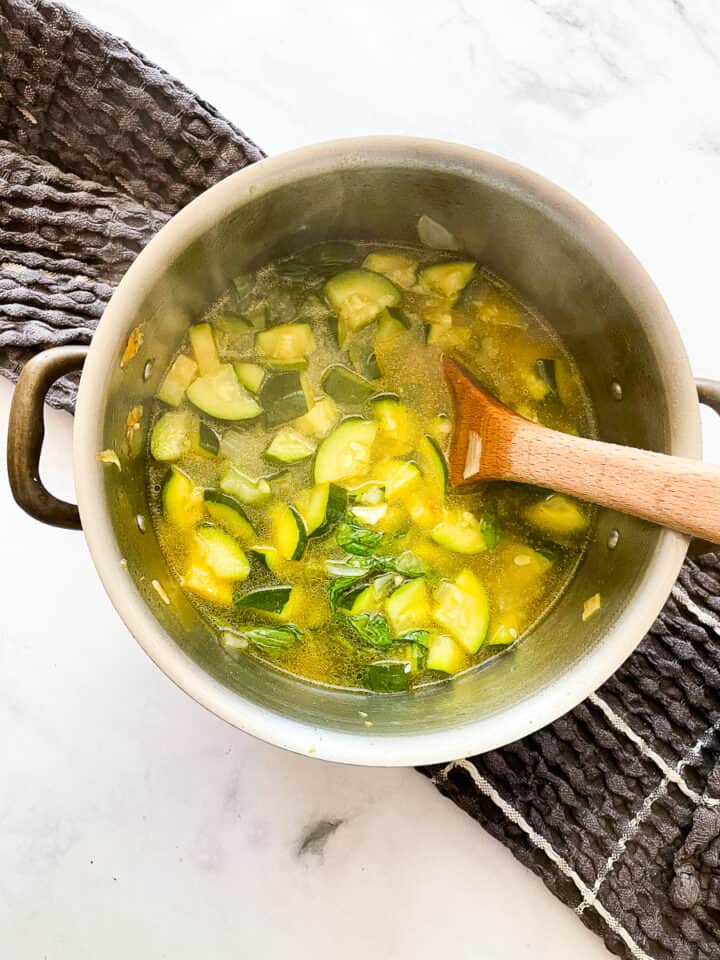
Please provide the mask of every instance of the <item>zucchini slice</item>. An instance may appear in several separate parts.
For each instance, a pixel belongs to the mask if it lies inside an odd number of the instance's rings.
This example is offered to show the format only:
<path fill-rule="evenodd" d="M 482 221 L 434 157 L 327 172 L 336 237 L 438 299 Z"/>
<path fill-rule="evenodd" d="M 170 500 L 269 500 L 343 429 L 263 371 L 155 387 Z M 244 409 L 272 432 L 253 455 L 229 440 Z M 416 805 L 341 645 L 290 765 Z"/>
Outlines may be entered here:
<path fill-rule="evenodd" d="M 421 457 L 425 476 L 439 492 L 444 497 L 449 490 L 449 468 L 445 457 L 437 441 L 431 435 L 425 435 L 420 442 L 418 451 Z"/>
<path fill-rule="evenodd" d="M 501 618 L 497 620 L 493 619 L 488 639 L 488 645 L 508 645 L 514 643 L 520 633 L 519 622 L 517 616 L 511 613 L 504 613 Z"/>
<path fill-rule="evenodd" d="M 241 609 L 253 609 L 281 615 L 290 600 L 291 586 L 287 585 L 274 586 L 257 588 L 234 598 L 234 605 Z"/>
<path fill-rule="evenodd" d="M 430 535 L 431 539 L 442 547 L 457 553 L 469 555 L 478 554 L 488 549 L 481 523 L 477 519 L 471 512 L 462 510 L 447 511 L 444 518 L 432 528 Z"/>
<path fill-rule="evenodd" d="M 251 419 L 259 415 L 262 411 L 257 401 L 239 382 L 231 364 L 221 364 L 215 372 L 201 376 L 190 385 L 187 391 L 187 397 L 196 407 L 216 419 L 229 420 L 240 420 Z"/>
<path fill-rule="evenodd" d="M 197 452 L 214 456 L 218 455 L 220 447 L 220 442 L 219 438 L 215 432 L 208 424 L 201 420 L 199 426 L 197 437 Z"/>
<path fill-rule="evenodd" d="M 255 480 L 245 475 L 230 461 L 226 461 L 220 472 L 220 487 L 223 492 L 232 496 L 244 504 L 253 504 L 260 503 L 270 498 L 271 494 L 271 489 L 267 480 L 263 478 Z"/>
<path fill-rule="evenodd" d="M 451 582 L 445 581 L 435 590 L 432 617 L 450 633 L 469 654 L 475 654 L 487 636 L 489 621 L 489 603 L 487 594 L 482 583 L 472 571 L 465 569 Z"/>
<path fill-rule="evenodd" d="M 248 390 L 256 394 L 260 391 L 265 375 L 265 371 L 263 367 L 258 364 L 243 361 L 234 363 L 235 372 L 239 382 Z"/>
<path fill-rule="evenodd" d="M 302 493 L 295 504 L 305 523 L 307 532 L 310 537 L 321 537 L 327 535 L 340 521 L 343 517 L 347 506 L 347 493 L 343 488 L 331 483 L 320 483 Z"/>
<path fill-rule="evenodd" d="M 560 494 L 553 494 L 534 504 L 524 510 L 524 517 L 531 525 L 554 538 L 565 539 L 575 537 L 586 532 L 589 525 L 589 519 L 579 506 L 572 500 Z"/>
<path fill-rule="evenodd" d="M 217 605 L 226 607 L 231 605 L 233 594 L 233 585 L 231 581 L 219 578 L 203 565 L 190 563 L 182 578 L 182 586 L 186 589 Z"/>
<path fill-rule="evenodd" d="M 171 406 L 177 407 L 184 399 L 187 388 L 196 377 L 198 370 L 198 365 L 194 360 L 185 354 L 178 354 L 164 378 L 160 388 L 157 393 L 157 398 Z"/>
<path fill-rule="evenodd" d="M 427 653 L 426 662 L 427 669 L 439 671 L 449 674 L 454 674 L 463 669 L 466 664 L 466 656 L 462 648 L 452 637 L 445 634 L 435 633 L 431 635 Z"/>
<path fill-rule="evenodd" d="M 306 323 L 280 324 L 256 334 L 255 342 L 258 351 L 272 360 L 291 363 L 304 359 L 315 350 L 315 340 L 310 326 Z"/>
<path fill-rule="evenodd" d="M 279 504 L 271 512 L 272 535 L 274 545 L 281 557 L 286 560 L 300 560 L 304 553 L 308 538 L 304 521 L 296 508 L 290 505 Z"/>
<path fill-rule="evenodd" d="M 197 419 L 189 410 L 170 411 L 162 415 L 155 423 L 152 430 L 150 442 L 150 451 L 153 458 L 161 462 L 171 462 L 179 459 L 190 451 L 198 430 Z"/>
<path fill-rule="evenodd" d="M 202 520 L 204 512 L 203 495 L 203 490 L 194 484 L 190 477 L 174 465 L 168 473 L 161 490 L 161 500 L 163 515 L 168 523 L 180 529 L 189 529 Z"/>
<path fill-rule="evenodd" d="M 306 459 L 314 454 L 315 446 L 311 440 L 289 427 L 280 430 L 275 436 L 263 454 L 266 459 L 275 463 L 292 464 Z"/>
<path fill-rule="evenodd" d="M 190 550 L 195 562 L 193 566 L 204 567 L 217 578 L 235 582 L 244 580 L 248 577 L 250 570 L 249 562 L 243 550 L 234 538 L 224 530 L 214 526 L 201 526 L 195 531 Z"/>
<path fill-rule="evenodd" d="M 421 270 L 418 276 L 418 282 L 421 288 L 435 294 L 450 298 L 456 296 L 468 283 L 472 277 L 477 265 L 474 261 L 450 261 L 432 265 Z"/>
<path fill-rule="evenodd" d="M 356 338 L 350 345 L 348 350 L 351 362 L 356 372 L 367 380 L 371 381 L 380 378 L 381 372 L 377 362 L 374 346 L 373 342 L 362 342 L 362 338 Z"/>
<path fill-rule="evenodd" d="M 282 565 L 283 561 L 275 547 L 266 545 L 254 545 L 250 552 L 265 568 L 271 572 L 278 572 Z"/>
<path fill-rule="evenodd" d="M 330 397 L 323 397 L 322 399 L 315 401 L 306 414 L 298 418 L 293 422 L 293 426 L 301 433 L 305 435 L 320 438 L 325 437 L 335 425 L 338 419 L 338 412 L 334 400 Z"/>
<path fill-rule="evenodd" d="M 373 473 L 376 480 L 384 486 L 384 495 L 387 500 L 402 499 L 408 491 L 421 477 L 421 471 L 415 462 L 395 458 L 391 458 L 378 464 Z"/>
<path fill-rule="evenodd" d="M 260 390 L 259 399 L 264 411 L 266 425 L 272 427 L 300 417 L 307 413 L 314 403 L 314 399 L 306 377 L 294 369 L 271 374 L 264 382 Z"/>
<path fill-rule="evenodd" d="M 371 383 L 341 364 L 334 364 L 327 368 L 322 376 L 321 385 L 326 394 L 342 405 L 354 406 L 363 404 L 376 390 Z"/>
<path fill-rule="evenodd" d="M 355 332 L 375 320 L 385 308 L 395 306 L 401 301 L 401 291 L 383 275 L 364 269 L 351 269 L 338 274 L 326 282 L 324 289 L 326 298 L 342 325 L 350 332 Z"/>
<path fill-rule="evenodd" d="M 204 493 L 205 507 L 210 517 L 218 523 L 234 537 L 251 543 L 255 538 L 255 531 L 240 502 L 232 496 L 221 491 L 206 489 Z"/>
<path fill-rule="evenodd" d="M 343 421 L 321 442 L 316 454 L 314 468 L 314 478 L 316 483 L 335 482 L 351 477 L 360 477 L 366 475 L 370 469 L 371 453 L 378 428 L 377 423 L 359 418 L 350 418 Z"/>
<path fill-rule="evenodd" d="M 383 311 L 379 317 L 376 336 L 376 340 L 386 339 L 390 339 L 404 333 L 407 329 L 407 325 L 405 324 L 399 311 L 388 308 Z"/>
<path fill-rule="evenodd" d="M 426 583 L 423 579 L 414 579 L 397 588 L 385 601 L 385 610 L 394 636 L 399 636 L 408 631 L 427 627 L 432 621 L 429 599 Z"/>
<path fill-rule="evenodd" d="M 382 440 L 384 449 L 389 453 L 404 454 L 414 449 L 419 431 L 416 426 L 415 419 L 406 405 L 395 394 L 379 394 L 371 402 L 373 414 L 379 425 L 379 433 Z"/>
<path fill-rule="evenodd" d="M 200 323 L 190 327 L 189 336 L 194 355 L 201 374 L 203 376 L 216 373 L 221 365 L 220 359 L 214 337 L 212 328 L 209 323 Z"/>
<path fill-rule="evenodd" d="M 398 286 L 407 289 L 415 285 L 418 265 L 417 261 L 398 253 L 390 252 L 376 252 L 368 255 L 362 265 L 363 268 L 383 275 Z"/>

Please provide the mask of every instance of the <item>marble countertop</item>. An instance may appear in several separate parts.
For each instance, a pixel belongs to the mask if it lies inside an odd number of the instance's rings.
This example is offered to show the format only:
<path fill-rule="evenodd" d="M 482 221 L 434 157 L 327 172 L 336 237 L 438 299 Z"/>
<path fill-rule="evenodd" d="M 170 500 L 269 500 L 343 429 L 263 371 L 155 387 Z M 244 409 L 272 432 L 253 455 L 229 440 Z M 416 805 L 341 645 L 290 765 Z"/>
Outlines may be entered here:
<path fill-rule="evenodd" d="M 243 735 L 204 711 L 170 683 L 134 644 L 99 585 L 81 535 L 41 527 L 13 507 L 3 471 L 0 480 L 3 621 L 0 626 L 0 945 L 12 960 L 194 960 L 199 956 L 222 960 L 240 955 L 366 958 L 514 958 L 603 957 L 602 944 L 504 849 L 411 770 L 353 769 L 288 754 Z M 706 0 L 607 0 L 471 0 L 330 2 L 187 0 L 76 0 L 73 5 L 100 26 L 119 33 L 210 101 L 271 153 L 318 140 L 364 133 L 408 133 L 470 143 L 519 161 L 561 184 L 598 212 L 643 260 L 670 305 L 698 375 L 720 377 L 716 266 L 720 242 L 720 118 L 715 101 L 720 79 L 720 8 Z M 71 499 L 71 418 L 50 411 L 42 474 L 52 490 Z M 705 413 L 706 455 L 720 462 L 720 426 Z M 0 384 L 0 433 L 4 439 L 11 387 Z"/>

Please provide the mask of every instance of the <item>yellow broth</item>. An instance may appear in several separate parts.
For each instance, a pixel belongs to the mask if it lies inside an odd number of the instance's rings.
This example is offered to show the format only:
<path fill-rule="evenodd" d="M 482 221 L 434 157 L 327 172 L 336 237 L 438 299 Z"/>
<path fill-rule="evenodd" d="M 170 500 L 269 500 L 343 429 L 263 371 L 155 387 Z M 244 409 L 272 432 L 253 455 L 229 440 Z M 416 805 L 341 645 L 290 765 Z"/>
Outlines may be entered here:
<path fill-rule="evenodd" d="M 394 393 L 411 412 L 415 440 L 429 431 L 446 452 L 452 408 L 439 363 L 444 352 L 459 359 L 496 397 L 525 416 L 559 430 L 586 435 L 593 434 L 592 414 L 578 370 L 548 325 L 503 282 L 478 266 L 467 286 L 449 298 L 418 283 L 417 274 L 425 265 L 455 259 L 426 250 L 374 244 L 332 244 L 310 249 L 294 257 L 266 265 L 252 277 L 245 277 L 201 319 L 210 323 L 221 361 L 271 365 L 257 350 L 256 333 L 277 323 L 304 322 L 312 328 L 314 348 L 307 357 L 306 374 L 316 401 L 323 396 L 322 377 L 332 363 L 349 367 L 373 348 L 381 377 L 372 380 L 373 394 Z M 461 669 L 472 667 L 507 651 L 552 607 L 570 580 L 589 536 L 592 517 L 589 507 L 578 504 L 585 523 L 575 534 L 550 534 L 528 520 L 527 510 L 548 498 L 547 490 L 493 482 L 468 493 L 439 494 L 421 480 L 414 497 L 390 502 L 383 517 L 366 525 L 384 534 L 380 552 L 391 557 L 408 551 L 428 566 L 424 578 L 431 603 L 440 584 L 469 569 L 486 588 L 491 619 L 485 640 L 473 655 L 462 649 Z M 330 609 L 327 562 L 349 560 L 333 534 L 309 540 L 301 560 L 277 560 L 271 572 L 255 558 L 250 548 L 274 543 L 270 514 L 275 504 L 297 504 L 313 485 L 313 456 L 284 468 L 269 463 L 263 453 L 274 435 L 292 422 L 269 428 L 263 416 L 235 423 L 209 417 L 184 398 L 176 409 L 191 410 L 209 425 L 221 442 L 217 456 L 194 448 L 174 463 L 201 489 L 218 489 L 222 467 L 229 459 L 249 478 L 267 477 L 272 496 L 263 503 L 243 505 L 256 533 L 240 545 L 250 559 L 250 576 L 231 585 L 235 597 L 260 586 L 279 584 L 292 586 L 289 604 L 278 614 L 217 604 L 187 589 L 187 594 L 222 642 L 253 625 L 276 626 L 291 622 L 301 634 L 286 649 L 269 651 L 250 642 L 233 648 L 234 657 L 253 656 L 308 680 L 341 687 L 361 687 L 367 665 L 405 655 L 396 644 L 378 648 L 359 638 L 349 624 Z M 327 303 L 325 284 L 329 278 L 361 264 L 372 251 L 400 253 L 419 266 L 393 279 L 401 282 L 399 309 L 408 328 L 379 339 L 376 319 L 338 344 L 337 320 Z M 147 456 L 147 484 L 154 526 L 170 569 L 183 586 L 195 526 L 180 528 L 165 519 L 160 491 L 170 465 Z M 500 534 L 497 543 L 479 553 L 461 554 L 434 541 L 430 533 L 447 512 L 469 511 L 478 518 L 488 518 Z M 416 449 L 409 450 L 392 433 L 378 431 L 366 474 L 337 482 L 356 492 L 371 485 L 374 471 L 391 456 L 425 465 Z M 410 687 L 444 678 L 447 674 L 422 668 L 422 658 L 409 675 Z M 345 408 L 338 402 L 338 418 L 353 415 L 374 418 L 370 401 Z M 537 360 L 553 362 L 555 384 L 549 393 L 538 373 Z M 491 643 L 501 624 L 511 629 L 502 643 Z M 156 399 L 153 422 L 171 408 Z M 444 628 L 431 618 L 426 627 L 433 635 Z M 186 339 L 178 353 L 194 355 Z"/>

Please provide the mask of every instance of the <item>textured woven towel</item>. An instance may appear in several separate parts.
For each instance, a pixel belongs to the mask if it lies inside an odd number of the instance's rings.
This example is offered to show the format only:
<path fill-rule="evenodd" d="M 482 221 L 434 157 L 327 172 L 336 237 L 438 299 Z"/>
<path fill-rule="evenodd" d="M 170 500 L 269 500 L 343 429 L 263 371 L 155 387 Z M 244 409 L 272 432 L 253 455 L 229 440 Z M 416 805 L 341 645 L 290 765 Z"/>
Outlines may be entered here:
<path fill-rule="evenodd" d="M 570 714 L 531 737 L 492 753 L 423 771 L 527 865 L 619 955 L 646 960 L 720 958 L 720 558 L 710 555 L 686 564 L 668 605 L 638 650 L 602 689 Z M 14 378 L 30 353 L 50 344 L 88 341 L 114 286 L 140 248 L 174 211 L 213 182 L 262 156 L 260 149 L 201 100 L 122 41 L 97 30 L 61 6 L 37 1 L 0 0 L 0 371 Z M 75 386 L 64 383 L 50 400 L 72 411 Z"/>

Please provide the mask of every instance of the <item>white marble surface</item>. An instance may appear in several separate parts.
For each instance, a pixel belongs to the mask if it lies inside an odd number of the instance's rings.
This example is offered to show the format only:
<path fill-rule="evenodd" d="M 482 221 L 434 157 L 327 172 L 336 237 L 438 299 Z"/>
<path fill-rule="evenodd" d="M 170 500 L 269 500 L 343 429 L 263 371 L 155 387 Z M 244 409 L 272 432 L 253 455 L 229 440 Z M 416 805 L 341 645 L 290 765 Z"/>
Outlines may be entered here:
<path fill-rule="evenodd" d="M 429 958 L 445 951 L 458 959 L 603 957 L 603 945 L 502 848 L 412 771 L 350 769 L 290 755 L 256 742 L 213 718 L 172 686 L 135 646 L 101 590 L 80 535 L 41 528 L 11 505 L 5 474 L 0 475 L 0 565 L 3 607 L 0 648 L 0 955 L 19 960 L 138 960 L 265 957 Z M 502 0 L 314 2 L 228 0 L 75 0 L 74 6 L 100 25 L 121 34 L 212 102 L 272 153 L 307 142 L 353 134 L 388 132 L 433 136 L 482 146 L 531 166 L 575 193 L 609 222 L 644 261 L 670 303 L 698 374 L 720 377 L 716 266 L 720 244 L 720 7 L 711 0 Z M 52 489 L 69 497 L 71 419 L 51 412 L 43 475 Z M 307 827 L 319 819 L 343 820 L 322 852 L 296 853 Z M 707 454 L 720 461 L 720 426 L 705 416 Z M 0 383 L 0 431 L 4 437 L 11 388 Z"/>

